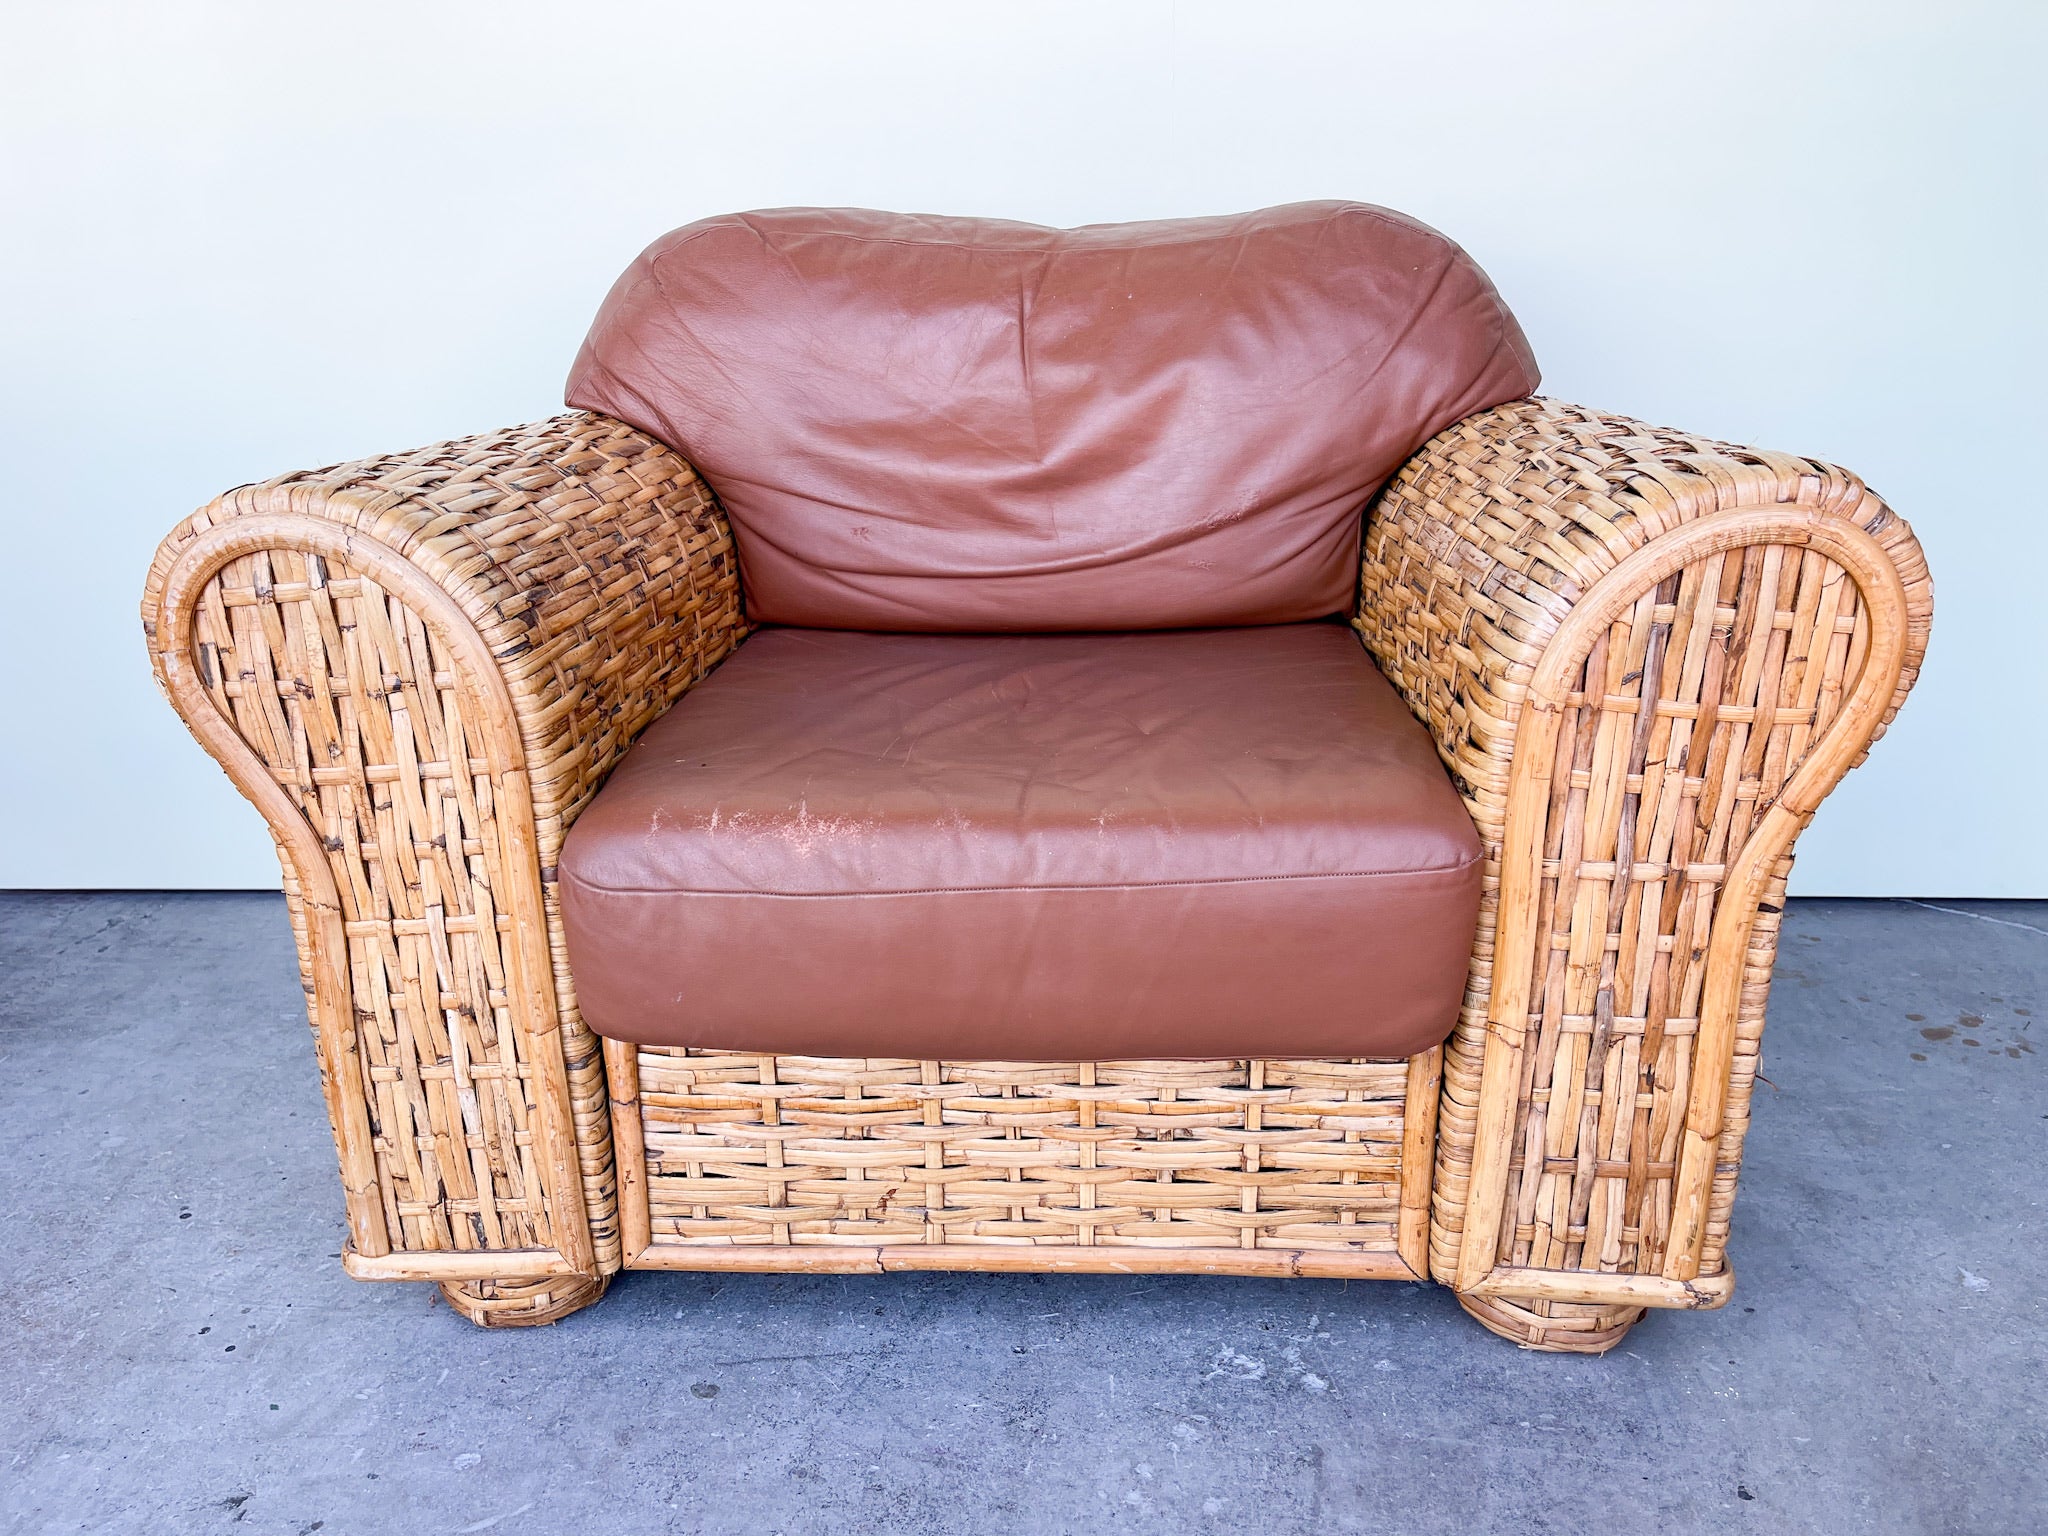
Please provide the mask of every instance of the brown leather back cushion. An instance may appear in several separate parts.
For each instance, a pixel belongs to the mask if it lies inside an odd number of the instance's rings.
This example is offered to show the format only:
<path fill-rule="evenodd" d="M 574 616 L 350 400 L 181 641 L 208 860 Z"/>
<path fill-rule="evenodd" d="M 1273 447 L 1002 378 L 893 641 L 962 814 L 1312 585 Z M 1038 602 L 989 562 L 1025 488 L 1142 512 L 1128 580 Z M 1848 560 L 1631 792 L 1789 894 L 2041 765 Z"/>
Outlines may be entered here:
<path fill-rule="evenodd" d="M 1484 275 L 1455 244 L 1415 221 L 1369 205 L 1318 201 L 1236 216 L 1059 230 L 1004 221 L 807 208 L 728 215 L 686 226 L 656 241 L 615 284 L 574 364 L 567 401 L 635 424 L 690 457 L 725 502 L 735 531 L 750 618 L 798 625 L 900 631 L 1039 631 L 1265 624 L 1317 617 L 1349 604 L 1363 502 L 1429 436 L 1474 411 L 1532 392 L 1539 377 L 1524 336 Z"/>

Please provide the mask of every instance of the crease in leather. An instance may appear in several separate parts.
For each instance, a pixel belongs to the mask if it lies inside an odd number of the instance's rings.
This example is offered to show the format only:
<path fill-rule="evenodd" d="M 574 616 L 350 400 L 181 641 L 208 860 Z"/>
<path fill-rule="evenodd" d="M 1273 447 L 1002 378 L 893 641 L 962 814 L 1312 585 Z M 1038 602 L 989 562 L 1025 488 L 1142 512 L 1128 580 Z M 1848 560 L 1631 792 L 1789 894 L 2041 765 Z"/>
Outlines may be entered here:
<path fill-rule="evenodd" d="M 875 897 L 910 897 L 940 895 L 972 895 L 1016 891 L 1020 892 L 1119 891 L 1226 886 L 1260 882 L 1339 880 L 1389 880 L 1462 873 L 1484 862 L 1481 856 L 1473 855 L 1453 863 L 1391 870 L 1300 872 L 1179 880 L 1050 883 L 1034 882 L 976 886 L 930 886 L 909 888 L 832 891 L 792 891 L 680 886 L 622 886 L 597 883 L 568 872 L 559 875 L 560 882 L 577 884 L 590 892 L 607 896 L 647 896 L 696 895 L 722 897 L 755 897 L 794 900 L 845 900 Z"/>
<path fill-rule="evenodd" d="M 1031 580 L 1110 567 L 1154 555 L 1168 553 L 1240 520 L 1241 516 L 1217 514 L 1207 526 L 1193 533 L 1164 534 L 1146 541 L 1075 555 L 1064 561 L 1043 561 L 1031 566 L 992 567 L 969 571 L 928 570 L 904 571 L 847 564 L 839 565 L 833 574 L 843 579 L 862 576 L 896 581 L 953 583 L 1001 580 Z M 1349 524 L 1363 517 L 1365 507 L 1364 502 L 1341 518 L 1335 535 L 1355 550 L 1358 538 L 1349 531 Z M 772 533 L 756 533 L 753 538 L 795 559 L 801 555 L 800 547 L 778 541 Z M 1294 555 L 1310 552 L 1314 544 L 1331 535 L 1327 530 L 1302 530 Z M 1198 628 L 1207 626 L 1192 623 L 1157 627 L 1166 628 Z M 979 633 L 1026 633 L 1031 631 L 945 631 Z M 845 505 L 841 510 L 856 513 L 859 509 Z M 750 484 L 744 477 L 735 477 L 740 484 Z M 1048 509 L 1047 517 L 1057 518 L 1056 512 Z"/>

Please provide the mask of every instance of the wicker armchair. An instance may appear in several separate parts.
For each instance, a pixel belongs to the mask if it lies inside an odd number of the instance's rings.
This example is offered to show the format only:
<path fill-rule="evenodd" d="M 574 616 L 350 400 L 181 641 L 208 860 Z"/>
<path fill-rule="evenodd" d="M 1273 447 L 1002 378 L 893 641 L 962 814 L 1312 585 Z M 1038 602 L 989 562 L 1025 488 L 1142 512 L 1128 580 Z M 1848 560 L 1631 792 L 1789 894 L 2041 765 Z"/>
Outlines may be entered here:
<path fill-rule="evenodd" d="M 482 1325 L 547 1323 L 595 1300 L 619 1269 L 1148 1271 L 1441 1280 L 1486 1327 L 1534 1348 L 1604 1351 L 1648 1308 L 1719 1307 L 1734 1283 L 1725 1247 L 1792 844 L 1824 796 L 1881 732 L 1913 681 L 1929 631 L 1930 581 L 1910 529 L 1854 477 L 1824 464 L 1697 439 L 1536 397 L 1466 414 L 1415 452 L 1366 511 L 1355 630 L 1433 741 L 1483 845 L 1483 894 L 1461 1013 L 1446 1043 L 1404 1058 L 997 1062 L 777 1055 L 599 1039 L 580 1014 L 556 879 L 565 835 L 636 738 L 747 639 L 740 555 L 725 510 L 688 461 L 644 431 L 595 412 L 235 489 L 170 535 L 150 570 L 142 613 L 156 675 L 188 727 L 265 817 L 276 842 L 344 1185 L 352 1276 L 433 1282 Z"/>

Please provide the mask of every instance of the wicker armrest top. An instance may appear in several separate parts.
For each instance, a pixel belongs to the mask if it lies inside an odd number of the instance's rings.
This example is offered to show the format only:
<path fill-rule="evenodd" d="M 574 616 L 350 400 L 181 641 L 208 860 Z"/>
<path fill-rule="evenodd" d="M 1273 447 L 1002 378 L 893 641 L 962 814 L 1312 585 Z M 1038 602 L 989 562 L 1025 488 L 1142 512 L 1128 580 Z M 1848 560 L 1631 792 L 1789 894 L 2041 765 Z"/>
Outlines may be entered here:
<path fill-rule="evenodd" d="M 1914 681 L 1929 633 L 1932 597 L 1926 565 L 1909 527 L 1853 474 L 1824 462 L 1705 439 L 1539 396 L 1477 413 L 1434 438 L 1406 465 L 1368 515 L 1356 626 L 1380 666 L 1429 728 L 1489 840 L 1497 834 L 1519 707 L 1548 641 L 1601 578 L 1653 541 L 1710 514 L 1734 509 L 1803 508 L 1849 520 L 1874 537 L 1897 566 L 1908 604 L 1906 661 L 1892 706 L 1894 712 Z"/>
<path fill-rule="evenodd" d="M 239 487 L 213 500 L 166 539 L 151 567 L 142 615 L 153 654 L 173 639 L 161 633 L 166 579 L 185 553 L 208 532 L 239 521 L 273 530 L 279 518 L 319 520 L 405 560 L 450 598 L 475 626 L 497 664 L 517 716 L 544 860 L 633 737 L 729 651 L 745 631 L 730 530 L 713 496 L 686 461 L 649 436 L 606 416 L 574 411 L 541 422 Z M 279 548 L 292 547 L 288 525 L 275 533 Z"/>

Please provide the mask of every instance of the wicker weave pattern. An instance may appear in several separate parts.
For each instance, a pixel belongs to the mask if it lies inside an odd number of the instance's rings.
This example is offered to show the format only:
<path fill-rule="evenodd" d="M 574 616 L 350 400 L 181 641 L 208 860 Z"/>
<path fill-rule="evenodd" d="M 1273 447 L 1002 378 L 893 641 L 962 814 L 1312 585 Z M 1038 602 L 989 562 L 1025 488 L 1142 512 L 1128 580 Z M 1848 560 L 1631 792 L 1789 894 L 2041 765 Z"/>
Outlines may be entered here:
<path fill-rule="evenodd" d="M 335 573 L 321 557 L 280 551 L 242 556 L 208 583 L 197 629 L 199 677 L 321 834 L 351 915 L 345 926 L 352 991 L 387 1225 L 395 1248 L 413 1250 L 552 1247 L 531 1119 L 533 1068 L 511 1015 L 505 945 L 513 940 L 511 918 L 498 915 L 486 845 L 496 840 L 493 781 L 451 666 L 421 619 L 365 577 Z"/>
<path fill-rule="evenodd" d="M 1469 1212 L 1486 1209 L 1473 1181 L 1488 1040 L 1518 1069 L 1493 1260 L 1516 1269 L 1663 1274 L 1713 930 L 1728 869 L 1838 711 L 1862 668 L 1872 631 L 1864 594 L 1826 554 L 1761 535 L 1655 572 L 1561 673 L 1554 760 L 1529 842 L 1537 868 L 1504 869 L 1517 736 L 1552 639 L 1625 558 L 1697 520 L 1738 509 L 1805 508 L 1864 529 L 1897 567 L 1907 601 L 1904 652 L 1892 710 L 1911 684 L 1925 643 L 1932 599 L 1911 531 L 1849 474 L 1811 461 L 1754 452 L 1537 399 L 1477 415 L 1432 441 L 1389 488 L 1367 527 L 1358 627 L 1382 668 L 1433 732 L 1488 848 L 1486 895 L 1465 1008 L 1447 1052 L 1434 1200 L 1433 1271 L 1456 1280 Z M 1697 1274 L 1720 1274 L 1790 853 L 1772 860 L 1744 957 L 1731 1067 Z M 1493 1304 L 1494 1317 L 1539 1342 L 1600 1348 L 1618 1334 L 1616 1308 L 1530 1300 Z M 1489 1022 L 1498 964 L 1528 966 L 1526 1028 Z M 1529 910 L 1521 954 L 1496 953 L 1509 883 Z"/>
<path fill-rule="evenodd" d="M 357 1222 L 358 1253 L 569 1247 L 550 1223 L 533 1122 L 548 1071 L 563 1075 L 596 1266 L 618 1265 L 608 1112 L 598 1048 L 577 1014 L 549 877 L 564 831 L 633 737 L 730 650 L 743 631 L 730 537 L 708 492 L 674 453 L 613 420 L 579 413 L 526 427 L 241 488 L 216 500 L 164 543 L 143 606 L 153 652 L 174 693 L 185 674 L 165 650 L 189 641 L 190 674 L 317 836 L 326 869 L 295 868 L 287 826 L 279 837 L 308 996 L 321 1014 L 316 886 L 336 893 L 347 955 L 335 959 L 349 995 L 332 1001 L 356 1032 L 341 1059 L 360 1062 L 354 1080 L 328 1084 L 339 1136 L 355 1095 L 367 1111 L 383 1239 Z M 431 614 L 378 583 L 372 553 L 398 558 L 453 602 Z M 172 574 L 195 546 L 241 524 L 252 547 L 181 584 Z M 479 642 L 505 693 L 475 687 L 456 651 Z M 197 591 L 188 613 L 163 611 L 171 587 Z M 545 996 L 554 1016 L 521 1017 Z M 524 896 L 545 924 L 518 917 Z M 514 983 L 522 959 L 534 992 Z M 534 1039 L 560 1040 L 537 1060 Z"/>
<path fill-rule="evenodd" d="M 836 1060 L 641 1049 L 638 1061 L 654 1246 L 801 1245 L 1019 1245 L 1140 1248 L 1313 1250 L 1393 1258 L 1399 1249 L 1404 1112 L 1410 1077 L 1407 1061 L 1005 1063 Z"/>

